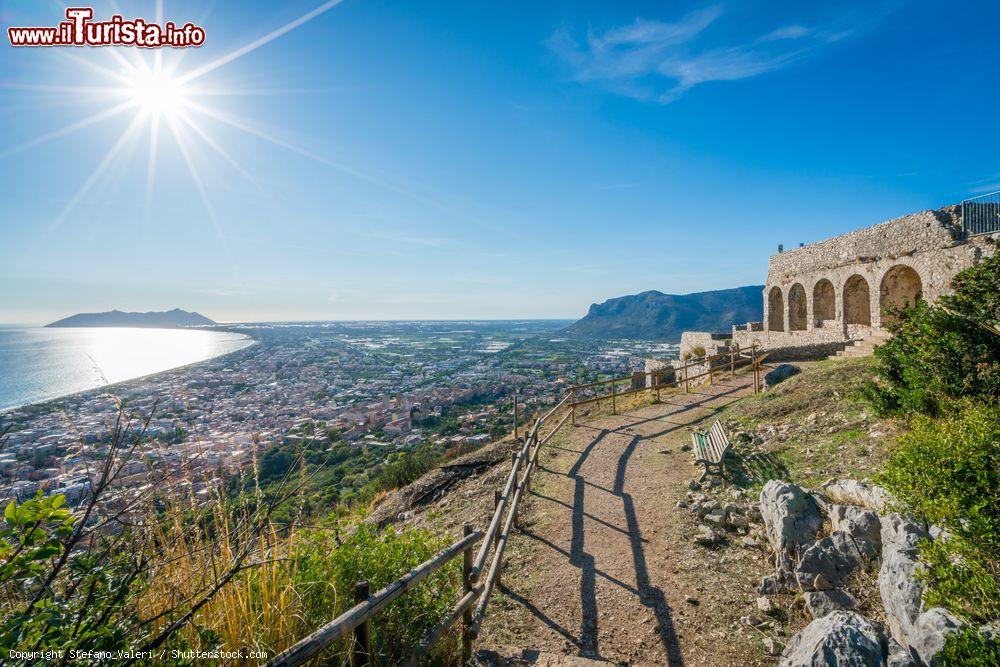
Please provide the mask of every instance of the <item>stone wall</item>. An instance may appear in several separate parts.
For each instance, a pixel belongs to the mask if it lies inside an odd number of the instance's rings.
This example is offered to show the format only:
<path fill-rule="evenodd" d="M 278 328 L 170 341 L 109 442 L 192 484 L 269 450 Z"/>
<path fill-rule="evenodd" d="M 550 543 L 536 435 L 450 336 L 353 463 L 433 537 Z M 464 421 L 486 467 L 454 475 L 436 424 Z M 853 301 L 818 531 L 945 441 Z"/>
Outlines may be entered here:
<path fill-rule="evenodd" d="M 916 213 L 771 256 L 766 284 L 763 293 L 764 321 L 734 326 L 730 342 L 723 333 L 683 332 L 680 355 L 702 346 L 708 355 L 732 349 L 747 349 L 756 344 L 758 349 L 770 351 L 769 361 L 826 357 L 845 347 L 848 343 L 874 335 L 884 336 L 894 310 L 912 304 L 918 299 L 932 301 L 950 292 L 950 281 L 958 273 L 995 252 L 1000 233 L 967 237 L 962 233 L 961 206 L 950 206 L 937 210 Z M 674 361 L 675 368 L 684 362 Z"/>
<path fill-rule="evenodd" d="M 893 309 L 904 307 L 920 299 L 932 301 L 950 292 L 950 282 L 954 275 L 994 252 L 995 235 L 966 238 L 961 233 L 961 209 L 956 205 L 937 210 L 917 213 L 775 255 L 770 258 L 767 282 L 762 295 L 765 315 L 763 322 L 734 327 L 733 343 L 745 348 L 755 343 L 762 348 L 796 350 L 803 356 L 825 356 L 850 341 L 882 333 L 892 318 Z"/>
<path fill-rule="evenodd" d="M 723 349 L 727 349 L 728 344 L 731 337 L 731 333 L 689 332 L 683 332 L 680 343 L 679 352 L 679 356 L 682 360 L 686 357 L 697 356 L 713 356 Z M 694 350 L 699 347 L 701 354 L 695 355 Z"/>

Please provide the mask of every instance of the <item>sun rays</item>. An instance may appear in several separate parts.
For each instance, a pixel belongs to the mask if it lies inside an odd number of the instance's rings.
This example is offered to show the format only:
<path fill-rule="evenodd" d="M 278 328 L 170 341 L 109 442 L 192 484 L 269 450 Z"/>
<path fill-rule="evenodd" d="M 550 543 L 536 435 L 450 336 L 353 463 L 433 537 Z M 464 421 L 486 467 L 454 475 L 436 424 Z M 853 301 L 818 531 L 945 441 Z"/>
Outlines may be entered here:
<path fill-rule="evenodd" d="M 11 156 L 112 121 L 124 121 L 121 133 L 88 170 L 87 176 L 56 216 L 42 231 L 35 244 L 24 256 L 24 262 L 51 237 L 104 178 L 115 163 L 136 148 L 145 150 L 142 222 L 148 224 L 156 188 L 158 163 L 165 151 L 174 150 L 185 166 L 234 278 L 240 282 L 225 232 L 202 176 L 204 165 L 198 165 L 198 156 L 191 148 L 201 143 L 249 183 L 258 185 L 254 178 L 201 123 L 206 118 L 225 123 L 260 139 L 362 178 L 364 175 L 296 147 L 253 127 L 252 123 L 233 120 L 207 104 L 207 98 L 269 95 L 278 96 L 287 92 L 277 88 L 198 87 L 197 80 L 276 40 L 337 6 L 343 0 L 329 0 L 291 21 L 203 65 L 180 72 L 182 52 L 167 60 L 162 49 L 109 48 L 89 49 L 85 54 L 64 48 L 50 51 L 54 57 L 66 59 L 84 68 L 97 79 L 93 85 L 71 85 L 2 83 L 0 89 L 63 96 L 69 99 L 104 100 L 106 108 L 12 146 L 0 146 L 0 157 Z M 155 7 L 156 22 L 163 22 L 163 1 L 157 0 Z M 110 5 L 112 12 L 122 13 L 113 0 Z M 109 58 L 111 62 L 98 62 L 102 58 Z"/>

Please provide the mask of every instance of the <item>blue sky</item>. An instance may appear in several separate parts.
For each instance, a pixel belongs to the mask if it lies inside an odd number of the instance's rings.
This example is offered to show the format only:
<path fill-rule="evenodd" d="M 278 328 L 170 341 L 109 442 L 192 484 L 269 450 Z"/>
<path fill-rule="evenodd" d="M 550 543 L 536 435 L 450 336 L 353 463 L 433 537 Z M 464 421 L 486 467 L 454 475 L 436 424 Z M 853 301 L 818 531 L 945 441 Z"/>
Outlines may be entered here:
<path fill-rule="evenodd" d="M 996 114 L 1000 104 L 1000 6 L 993 2 L 444 2 L 346 0 L 234 59 L 225 57 L 315 10 L 322 2 L 166 2 L 165 18 L 204 25 L 208 42 L 199 49 L 163 52 L 163 66 L 183 100 L 182 112 L 142 105 L 89 120 L 131 99 L 134 74 L 155 61 L 152 51 L 125 48 L 27 49 L 0 46 L 0 189 L 0 322 L 40 323 L 81 310 L 188 308 L 219 320 L 579 317 L 595 301 L 650 289 L 679 294 L 762 282 L 775 245 L 795 246 L 1000 187 Z M 0 26 L 56 24 L 62 14 L 59 3 L 7 0 L 0 4 Z M 122 1 L 124 15 L 154 17 L 155 3 Z M 96 3 L 97 18 L 108 18 L 112 5 Z M 175 81 L 191 71 L 201 75 L 181 85 Z"/>

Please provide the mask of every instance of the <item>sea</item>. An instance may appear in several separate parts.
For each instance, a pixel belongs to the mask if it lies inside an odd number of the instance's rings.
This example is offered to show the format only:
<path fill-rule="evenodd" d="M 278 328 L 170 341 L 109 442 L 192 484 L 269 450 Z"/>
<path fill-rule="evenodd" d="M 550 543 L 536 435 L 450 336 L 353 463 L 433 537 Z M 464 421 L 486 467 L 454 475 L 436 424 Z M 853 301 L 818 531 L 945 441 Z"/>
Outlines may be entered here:
<path fill-rule="evenodd" d="M 171 369 L 237 351 L 254 343 L 248 336 L 232 332 L 199 330 L 123 328 L 14 328 L 0 327 L 0 411 L 51 399 Z"/>

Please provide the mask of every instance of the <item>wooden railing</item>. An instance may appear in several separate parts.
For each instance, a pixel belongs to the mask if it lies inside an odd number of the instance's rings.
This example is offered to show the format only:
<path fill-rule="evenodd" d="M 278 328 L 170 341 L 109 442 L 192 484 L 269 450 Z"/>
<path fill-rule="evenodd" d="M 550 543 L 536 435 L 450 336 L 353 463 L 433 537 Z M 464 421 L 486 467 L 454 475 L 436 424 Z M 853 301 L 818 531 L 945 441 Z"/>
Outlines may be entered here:
<path fill-rule="evenodd" d="M 689 392 L 692 381 L 707 377 L 711 385 L 716 377 L 727 372 L 733 376 L 738 368 L 751 367 L 754 393 L 760 392 L 760 368 L 768 353 L 758 355 L 755 343 L 749 350 L 735 349 L 724 353 L 693 359 L 679 366 L 650 371 L 638 372 L 625 376 L 575 386 L 570 389 L 570 414 L 575 426 L 577 407 L 610 400 L 613 414 L 617 412 L 617 399 L 644 392 L 655 392 L 658 400 L 663 389 L 683 389 L 685 393 Z M 626 383 L 631 384 L 631 388 L 619 392 L 619 386 Z M 698 369 L 698 373 L 692 374 L 690 369 Z M 606 388 L 607 392 L 601 393 L 601 388 Z"/>
<path fill-rule="evenodd" d="M 369 595 L 368 582 L 357 582 L 355 589 L 356 605 L 273 658 L 267 665 L 274 667 L 296 667 L 305 663 L 333 644 L 353 634 L 351 667 L 361 667 L 375 663 L 370 641 L 369 623 L 379 612 L 459 554 L 463 554 L 463 577 L 464 593 L 444 618 L 427 633 L 405 664 L 416 665 L 461 618 L 462 624 L 462 659 L 464 664 L 471 656 L 473 638 L 477 636 L 488 606 L 491 593 L 498 583 L 504 563 L 504 553 L 517 520 L 519 505 L 526 492 L 530 492 L 530 483 L 540 449 L 569 419 L 568 394 L 543 416 L 535 421 L 524 441 L 516 440 L 517 448 L 512 454 L 512 468 L 503 491 L 495 493 L 495 509 L 486 533 L 469 524 L 465 524 L 463 537 L 375 594 Z M 540 436 L 543 425 L 551 422 L 561 409 L 566 413 L 545 436 Z M 473 557 L 473 547 L 482 542 L 477 554 Z"/>
<path fill-rule="evenodd" d="M 571 419 L 575 425 L 577 407 L 610 399 L 613 411 L 617 409 L 617 398 L 645 391 L 659 392 L 664 389 L 689 389 L 690 381 L 707 376 L 713 382 L 715 375 L 750 365 L 754 373 L 754 390 L 758 390 L 760 365 L 766 355 L 757 355 L 754 346 L 748 353 L 737 350 L 692 361 L 678 367 L 646 372 L 572 387 L 563 398 L 541 417 L 535 420 L 523 441 L 515 437 L 516 448 L 512 453 L 512 466 L 503 489 L 495 491 L 493 514 L 485 533 L 466 523 L 463 537 L 378 592 L 370 594 L 367 582 L 357 582 L 355 589 L 355 606 L 276 656 L 267 664 L 271 667 L 297 667 L 317 656 L 326 648 L 353 635 L 351 654 L 352 667 L 363 667 L 375 662 L 370 640 L 369 624 L 378 613 L 458 555 L 463 554 L 463 593 L 450 612 L 427 633 L 405 664 L 415 665 L 462 619 L 462 663 L 470 660 L 473 641 L 478 635 L 487 612 L 493 590 L 498 586 L 505 563 L 505 552 L 517 523 L 519 505 L 526 493 L 530 493 L 532 478 L 541 448 Z M 623 382 L 633 382 L 633 388 L 622 393 L 616 390 Z M 689 369 L 706 365 L 709 370 L 690 376 Z M 599 395 L 578 400 L 580 393 L 592 391 Z M 662 383 L 663 377 L 673 372 L 673 380 Z M 599 394 L 602 387 L 611 387 L 607 394 Z M 549 425 L 553 426 L 543 435 L 541 430 Z M 474 556 L 472 551 L 478 542 L 480 547 Z M 642 389 L 634 386 L 642 379 Z M 678 372 L 683 372 L 684 378 L 678 379 Z"/>

